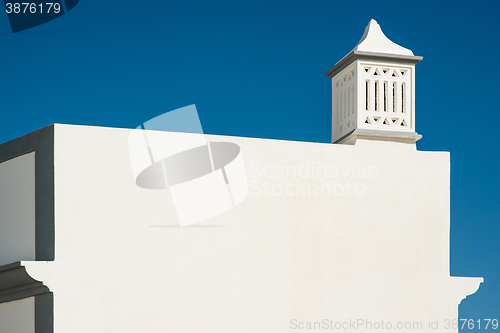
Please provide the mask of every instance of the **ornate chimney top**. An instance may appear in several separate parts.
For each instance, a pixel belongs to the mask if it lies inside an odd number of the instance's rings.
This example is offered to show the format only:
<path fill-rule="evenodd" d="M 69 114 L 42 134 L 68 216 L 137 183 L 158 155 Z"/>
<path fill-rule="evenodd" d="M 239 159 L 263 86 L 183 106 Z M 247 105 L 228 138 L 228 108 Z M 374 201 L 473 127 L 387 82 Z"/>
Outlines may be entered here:
<path fill-rule="evenodd" d="M 367 26 L 361 39 L 355 47 L 331 69 L 325 75 L 332 78 L 333 91 L 332 120 L 332 143 L 354 144 L 357 138 L 376 140 L 414 143 L 422 137 L 415 132 L 414 96 L 415 92 L 414 86 L 415 78 L 414 67 L 423 57 L 415 56 L 412 51 L 393 42 L 386 37 L 377 22 L 372 19 Z"/>
<path fill-rule="evenodd" d="M 401 46 L 395 43 L 388 39 L 382 31 L 379 24 L 372 18 L 367 26 L 363 35 L 361 39 L 352 51 L 358 51 L 378 53 L 382 53 L 398 55 L 409 56 L 414 56 L 412 51 Z"/>

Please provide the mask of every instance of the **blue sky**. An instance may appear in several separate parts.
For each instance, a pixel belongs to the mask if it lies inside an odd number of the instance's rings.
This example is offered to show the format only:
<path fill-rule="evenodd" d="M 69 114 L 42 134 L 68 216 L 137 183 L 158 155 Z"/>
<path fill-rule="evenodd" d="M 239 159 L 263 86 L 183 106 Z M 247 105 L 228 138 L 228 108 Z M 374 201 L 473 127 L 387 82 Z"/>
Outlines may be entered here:
<path fill-rule="evenodd" d="M 0 16 L 0 36 L 2 40 L 0 108 L 4 126 L 0 134 L 1 143 L 53 123 L 62 123 L 131 128 L 161 113 L 191 104 L 196 104 L 205 133 L 329 143 L 331 126 L 331 81 L 323 74 L 356 45 L 370 19 L 375 18 L 390 39 L 425 58 L 416 68 L 416 129 L 424 138 L 418 142 L 418 150 L 451 151 L 451 274 L 459 276 L 483 276 L 486 280 L 477 293 L 463 301 L 460 307 L 460 318 L 500 318 L 500 218 L 498 162 L 498 118 L 500 113 L 498 71 L 500 20 L 500 2 L 496 1 L 323 1 L 259 1 L 107 1 L 81 0 L 76 8 L 56 20 L 30 30 L 12 34 L 6 14 Z"/>

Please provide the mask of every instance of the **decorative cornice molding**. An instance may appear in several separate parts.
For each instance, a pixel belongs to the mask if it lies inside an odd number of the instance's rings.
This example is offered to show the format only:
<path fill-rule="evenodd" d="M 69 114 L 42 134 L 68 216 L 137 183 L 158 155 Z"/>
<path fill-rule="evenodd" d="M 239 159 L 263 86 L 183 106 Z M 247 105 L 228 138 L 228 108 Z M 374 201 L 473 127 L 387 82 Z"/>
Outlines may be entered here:
<path fill-rule="evenodd" d="M 33 279 L 27 272 L 25 267 L 21 265 L 21 262 L 16 262 L 8 265 L 0 266 L 0 303 L 3 303 L 43 294 L 50 293 L 49 288 L 43 284 L 43 282 Z"/>
<path fill-rule="evenodd" d="M 401 64 L 414 65 L 421 61 L 424 58 L 421 56 L 409 56 L 390 54 L 359 51 L 353 50 L 338 62 L 329 70 L 324 75 L 332 78 L 353 62 L 357 60 L 374 61 L 386 62 Z"/>

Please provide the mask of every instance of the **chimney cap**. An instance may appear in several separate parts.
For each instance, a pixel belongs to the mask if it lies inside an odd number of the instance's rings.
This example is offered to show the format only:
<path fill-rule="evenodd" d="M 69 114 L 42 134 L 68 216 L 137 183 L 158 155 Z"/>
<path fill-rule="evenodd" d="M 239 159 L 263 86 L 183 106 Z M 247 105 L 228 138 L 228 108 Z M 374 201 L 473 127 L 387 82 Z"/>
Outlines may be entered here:
<path fill-rule="evenodd" d="M 416 64 L 424 58 L 416 55 L 415 57 L 412 51 L 397 44 L 388 39 L 382 31 L 379 24 L 373 19 L 371 19 L 367 26 L 361 39 L 353 49 L 330 69 L 325 75 L 331 78 L 355 60 L 359 59 L 366 60 L 383 60 L 391 62 L 411 64 Z"/>
<path fill-rule="evenodd" d="M 361 39 L 358 43 L 354 48 L 353 51 L 358 51 L 389 54 L 408 56 L 414 56 L 412 51 L 397 44 L 388 39 L 383 32 L 379 24 L 373 19 L 371 19 L 367 26 Z"/>

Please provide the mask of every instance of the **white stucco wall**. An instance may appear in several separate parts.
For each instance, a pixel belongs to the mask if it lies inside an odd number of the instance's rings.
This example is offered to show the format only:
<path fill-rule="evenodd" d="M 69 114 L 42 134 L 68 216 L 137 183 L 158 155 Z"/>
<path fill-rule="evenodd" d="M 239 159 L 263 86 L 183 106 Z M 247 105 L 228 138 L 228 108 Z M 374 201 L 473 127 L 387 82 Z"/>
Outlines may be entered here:
<path fill-rule="evenodd" d="M 457 307 L 462 298 L 476 290 L 481 280 L 449 278 L 449 154 L 445 152 L 420 152 L 412 145 L 361 140 L 354 146 L 215 136 L 206 136 L 211 141 L 229 141 L 240 145 L 250 187 L 248 197 L 232 210 L 200 224 L 179 228 L 174 206 L 168 190 L 147 190 L 136 186 L 130 165 L 127 143 L 130 130 L 79 126 L 55 125 L 56 253 L 54 262 L 23 262 L 31 276 L 47 285 L 54 294 L 54 332 L 283 332 L 296 331 L 290 321 L 303 322 L 365 320 L 391 322 L 423 322 L 423 331 L 437 331 L 427 329 L 429 320 L 457 319 Z M 329 174 L 318 177 L 324 166 Z M 326 184 L 336 193 L 328 194 Z"/>

